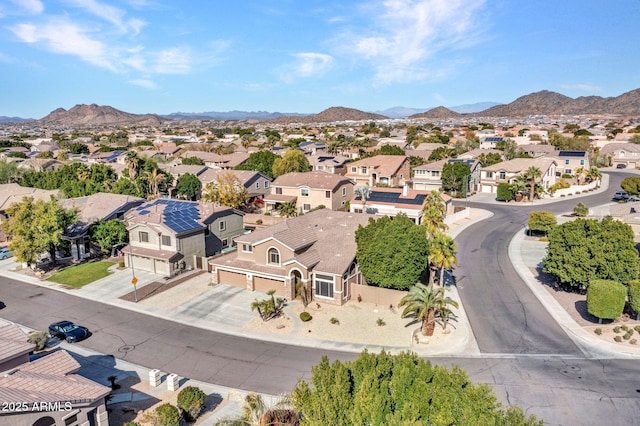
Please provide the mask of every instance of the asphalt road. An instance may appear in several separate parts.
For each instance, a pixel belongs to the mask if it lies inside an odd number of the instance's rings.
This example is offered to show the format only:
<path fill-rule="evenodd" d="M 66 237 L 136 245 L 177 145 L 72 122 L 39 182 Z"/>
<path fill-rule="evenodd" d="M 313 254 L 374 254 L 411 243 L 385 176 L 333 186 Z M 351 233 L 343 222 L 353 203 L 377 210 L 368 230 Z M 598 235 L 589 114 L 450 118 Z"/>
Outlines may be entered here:
<path fill-rule="evenodd" d="M 432 362 L 448 366 L 455 364 L 465 368 L 473 381 L 490 384 L 504 403 L 519 405 L 527 412 L 535 414 L 547 424 L 625 425 L 638 423 L 640 416 L 640 363 L 636 360 L 604 360 L 586 359 L 540 305 L 510 265 L 506 251 L 511 236 L 525 224 L 530 208 L 492 207 L 496 216 L 464 231 L 457 238 L 461 266 L 455 270 L 458 286 L 480 348 L 484 355 L 480 358 L 431 358 Z M 288 393 L 299 379 L 309 379 L 311 367 L 325 354 L 331 359 L 349 360 L 355 358 L 355 354 L 255 341 L 187 326 L 0 277 L 0 298 L 7 306 L 0 311 L 0 317 L 37 329 L 45 330 L 49 323 L 61 319 L 69 319 L 88 326 L 95 334 L 81 344 L 94 350 L 149 367 L 224 386 L 273 394 Z M 612 172 L 609 192 L 579 199 L 587 205 L 607 203 L 623 176 Z M 577 201 L 569 200 L 561 203 L 533 207 L 537 209 L 558 212 L 570 211 Z"/>

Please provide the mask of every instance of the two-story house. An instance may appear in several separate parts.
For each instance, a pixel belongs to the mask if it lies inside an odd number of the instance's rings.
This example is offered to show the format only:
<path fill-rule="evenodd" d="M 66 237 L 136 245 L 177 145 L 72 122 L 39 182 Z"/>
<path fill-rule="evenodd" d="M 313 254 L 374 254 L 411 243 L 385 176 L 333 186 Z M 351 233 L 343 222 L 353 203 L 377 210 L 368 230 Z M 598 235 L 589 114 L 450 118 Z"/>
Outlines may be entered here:
<path fill-rule="evenodd" d="M 517 177 L 522 175 L 531 167 L 537 167 L 540 171 L 542 175 L 538 181 L 543 187 L 546 190 L 556 182 L 556 173 L 557 163 L 555 159 L 544 157 L 534 159 L 526 158 L 518 158 L 481 168 L 481 184 L 480 191 L 484 193 L 496 193 L 498 185 L 502 183 L 512 183 Z"/>
<path fill-rule="evenodd" d="M 135 269 L 147 271 L 172 277 L 180 270 L 192 268 L 203 269 L 206 265 L 206 258 L 220 252 L 233 245 L 234 239 L 244 233 L 243 212 L 224 206 L 216 206 L 212 203 L 204 203 L 166 199 L 157 199 L 141 205 L 129 211 L 125 217 L 129 234 L 129 246 L 122 248 L 127 266 L 133 265 Z"/>
<path fill-rule="evenodd" d="M 297 211 L 304 213 L 321 206 L 334 210 L 340 210 L 353 195 L 354 184 L 351 180 L 343 176 L 321 171 L 312 171 L 308 172 L 294 172 L 285 174 L 275 179 L 271 185 L 271 193 L 264 198 L 268 210 L 275 210 L 278 204 L 286 202 L 295 202 Z"/>
<path fill-rule="evenodd" d="M 247 191 L 249 198 L 248 202 L 251 202 L 257 199 L 264 199 L 265 196 L 270 193 L 272 178 L 269 177 L 258 171 L 240 170 L 230 170 L 208 169 L 196 177 L 201 181 L 203 189 L 209 182 L 217 181 L 220 176 L 230 173 L 234 175 Z"/>
<path fill-rule="evenodd" d="M 600 150 L 600 154 L 609 157 L 611 165 L 615 167 L 621 164 L 629 168 L 636 168 L 640 167 L 640 145 L 631 143 L 614 142 L 605 144 Z"/>
<path fill-rule="evenodd" d="M 405 184 L 410 178 L 410 165 L 409 160 L 406 156 L 384 155 L 375 156 L 361 159 L 348 164 L 345 177 L 352 179 L 356 185 L 381 186 L 399 187 Z"/>
<path fill-rule="evenodd" d="M 467 165 L 470 171 L 469 179 L 467 183 L 469 193 L 474 193 L 478 190 L 480 182 L 480 173 L 481 165 L 479 161 L 475 159 L 454 159 L 445 159 L 430 163 L 424 164 L 413 169 L 414 173 L 412 180 L 412 189 L 424 191 L 439 190 L 443 189 L 442 174 L 445 164 L 461 162 Z"/>
<path fill-rule="evenodd" d="M 325 171 L 331 173 L 344 175 L 346 171 L 346 165 L 350 160 L 349 158 L 341 155 L 324 154 L 320 154 L 307 157 L 311 167 L 312 167 L 312 170 L 321 171 Z"/>
<path fill-rule="evenodd" d="M 249 157 L 249 154 L 245 152 L 236 152 L 223 155 L 212 152 L 200 151 L 185 151 L 180 156 L 180 158 L 186 158 L 195 157 L 201 159 L 207 167 L 218 169 L 232 169 L 239 165 L 244 163 Z"/>
<path fill-rule="evenodd" d="M 589 153 L 586 151 L 556 151 L 548 156 L 551 158 L 556 158 L 558 166 L 556 171 L 557 177 L 561 177 L 563 175 L 568 175 L 573 176 L 576 172 L 576 170 L 581 169 L 585 171 L 589 170 L 590 166 Z"/>
<path fill-rule="evenodd" d="M 296 297 L 296 286 L 304 286 L 312 297 L 323 302 L 340 305 L 346 303 L 354 291 L 352 287 L 358 285 L 365 285 L 355 257 L 356 253 L 355 232 L 360 225 L 366 226 L 371 216 L 321 209 L 238 237 L 236 251 L 209 260 L 213 284 L 226 284 L 253 291 L 267 292 L 275 289 L 276 295 L 292 300 Z"/>
<path fill-rule="evenodd" d="M 422 223 L 423 211 L 429 191 L 421 191 L 410 189 L 406 185 L 402 188 L 371 188 L 368 197 L 364 199 L 360 196 L 356 194 L 350 202 L 350 211 L 353 213 L 364 213 L 376 216 L 385 216 L 394 217 L 401 213 L 413 220 L 417 225 Z M 452 214 L 453 210 L 452 198 L 449 195 L 441 193 L 440 196 L 445 206 L 447 215 Z"/>

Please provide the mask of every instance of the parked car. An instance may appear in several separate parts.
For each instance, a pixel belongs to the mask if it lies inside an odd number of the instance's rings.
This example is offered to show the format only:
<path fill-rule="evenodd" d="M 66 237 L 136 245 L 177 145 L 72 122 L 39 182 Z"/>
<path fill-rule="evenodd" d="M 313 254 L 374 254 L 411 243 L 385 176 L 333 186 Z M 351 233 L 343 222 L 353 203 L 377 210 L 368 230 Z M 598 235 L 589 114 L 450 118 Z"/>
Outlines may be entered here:
<path fill-rule="evenodd" d="M 87 338 L 90 334 L 89 330 L 85 327 L 81 326 L 69 321 L 61 321 L 51 324 L 49 327 L 49 334 L 53 337 L 66 340 L 69 343 L 73 343 Z"/>
<path fill-rule="evenodd" d="M 613 199 L 617 201 L 624 201 L 628 200 L 629 196 L 625 191 L 619 191 L 615 193 Z"/>
<path fill-rule="evenodd" d="M 628 202 L 636 202 L 640 201 L 640 197 L 636 196 L 629 196 L 629 198 L 625 201 Z"/>
<path fill-rule="evenodd" d="M 622 169 L 626 168 L 626 164 L 620 163 L 616 165 L 617 170 L 618 169 Z"/>
<path fill-rule="evenodd" d="M 8 250 L 7 246 L 2 248 L 0 248 L 0 260 L 3 260 L 8 258 L 13 257 L 13 252 Z"/>

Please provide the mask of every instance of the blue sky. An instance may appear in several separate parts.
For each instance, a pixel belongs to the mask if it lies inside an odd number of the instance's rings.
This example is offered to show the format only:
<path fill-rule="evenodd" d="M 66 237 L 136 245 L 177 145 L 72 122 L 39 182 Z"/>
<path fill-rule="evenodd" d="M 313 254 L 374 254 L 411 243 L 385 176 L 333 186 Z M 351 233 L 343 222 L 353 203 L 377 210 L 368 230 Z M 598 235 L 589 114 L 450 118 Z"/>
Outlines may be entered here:
<path fill-rule="evenodd" d="M 206 112 L 231 110 L 316 113 L 335 105 L 371 111 L 397 106 L 414 107 L 452 106 L 485 101 L 510 102 L 523 95 L 545 89 L 571 96 L 616 96 L 640 86 L 639 34 L 640 2 L 633 0 L 562 0 L 519 1 L 497 0 L 369 0 L 365 1 L 301 0 L 172 1 L 166 0 L 0 0 L 0 115 L 40 118 L 59 107 L 68 109 L 79 103 L 108 105 L 130 113 Z"/>

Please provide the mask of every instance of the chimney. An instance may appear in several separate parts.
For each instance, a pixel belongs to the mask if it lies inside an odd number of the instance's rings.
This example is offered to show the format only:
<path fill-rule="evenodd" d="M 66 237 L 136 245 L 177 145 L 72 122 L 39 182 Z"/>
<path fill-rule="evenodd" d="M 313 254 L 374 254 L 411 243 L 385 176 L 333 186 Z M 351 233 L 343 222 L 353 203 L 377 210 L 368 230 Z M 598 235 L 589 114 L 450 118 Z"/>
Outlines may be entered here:
<path fill-rule="evenodd" d="M 402 195 L 403 197 L 407 197 L 408 195 L 408 189 L 409 189 L 407 184 L 405 183 L 403 186 Z"/>

